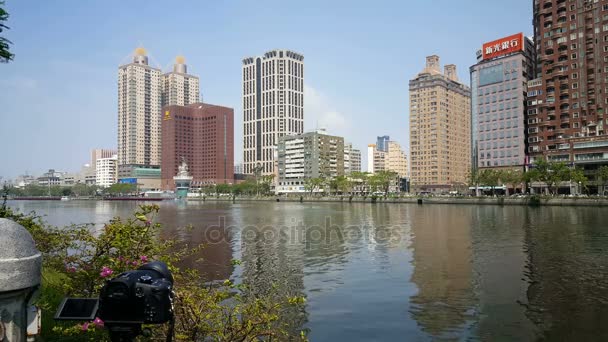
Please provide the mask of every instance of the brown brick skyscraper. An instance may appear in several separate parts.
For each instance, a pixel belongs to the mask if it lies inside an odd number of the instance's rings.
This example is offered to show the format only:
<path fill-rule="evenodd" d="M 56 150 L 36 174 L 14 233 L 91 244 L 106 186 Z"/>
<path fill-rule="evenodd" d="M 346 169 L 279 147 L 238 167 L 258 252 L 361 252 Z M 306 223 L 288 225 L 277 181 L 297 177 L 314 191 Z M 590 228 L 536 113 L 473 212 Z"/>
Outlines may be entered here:
<path fill-rule="evenodd" d="M 537 79 L 528 83 L 528 149 L 532 163 L 539 158 L 555 161 L 561 161 L 584 168 L 590 179 L 594 179 L 594 169 L 603 164 L 608 164 L 608 135 L 606 135 L 606 109 L 608 105 L 608 0 L 591 1 L 587 0 L 535 0 L 533 4 L 534 8 L 534 39 L 537 52 Z"/>
<path fill-rule="evenodd" d="M 196 188 L 204 185 L 226 183 L 233 183 L 234 157 L 234 113 L 232 108 L 202 103 L 196 103 L 186 106 L 167 106 L 163 108 L 162 125 L 162 155 L 161 159 L 162 179 L 162 189 L 167 190 L 174 190 L 173 178 L 178 171 L 178 167 L 183 157 L 189 168 L 189 172 L 193 179 L 191 187 Z"/>

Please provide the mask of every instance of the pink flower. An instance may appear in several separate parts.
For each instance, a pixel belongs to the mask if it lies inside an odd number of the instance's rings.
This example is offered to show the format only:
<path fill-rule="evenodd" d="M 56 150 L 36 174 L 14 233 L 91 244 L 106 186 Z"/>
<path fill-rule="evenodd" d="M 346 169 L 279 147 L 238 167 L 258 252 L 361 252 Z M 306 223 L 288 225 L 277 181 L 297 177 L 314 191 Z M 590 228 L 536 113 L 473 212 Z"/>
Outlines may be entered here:
<path fill-rule="evenodd" d="M 109 276 L 113 273 L 113 270 L 105 266 L 102 269 L 101 273 L 100 271 L 100 276 L 103 278 L 105 278 Z"/>
<path fill-rule="evenodd" d="M 118 261 L 122 261 L 120 262 L 124 261 L 124 257 L 123 256 L 119 256 L 118 259 Z"/>
<path fill-rule="evenodd" d="M 66 271 L 69 273 L 74 273 L 76 272 L 76 268 L 73 266 L 69 266 L 71 267 L 66 267 Z"/>
<path fill-rule="evenodd" d="M 148 257 L 144 255 L 139 257 L 141 258 L 140 259 L 142 263 L 144 263 L 148 261 Z"/>
<path fill-rule="evenodd" d="M 145 221 L 145 225 L 148 226 L 150 226 L 152 222 L 150 220 L 146 220 L 148 221 Z"/>
<path fill-rule="evenodd" d="M 130 263 L 134 266 L 137 266 L 138 262 L 135 260 Z"/>
<path fill-rule="evenodd" d="M 87 331 L 89 327 L 89 323 L 87 322 L 83 324 L 81 328 L 82 328 L 82 331 Z"/>
<path fill-rule="evenodd" d="M 93 322 L 94 323 L 96 327 L 101 328 L 105 327 L 104 326 L 104 324 L 103 320 L 102 320 L 98 317 L 96 317 Z"/>

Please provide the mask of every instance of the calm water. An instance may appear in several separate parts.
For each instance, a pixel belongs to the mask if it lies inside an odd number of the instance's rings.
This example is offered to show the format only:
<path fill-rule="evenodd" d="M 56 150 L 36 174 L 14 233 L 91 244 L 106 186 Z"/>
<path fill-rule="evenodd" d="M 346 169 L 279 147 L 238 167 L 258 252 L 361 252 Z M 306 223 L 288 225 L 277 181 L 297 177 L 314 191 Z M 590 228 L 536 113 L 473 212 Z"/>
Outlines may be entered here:
<path fill-rule="evenodd" d="M 310 328 L 312 341 L 477 340 L 574 340 L 579 341 L 608 340 L 608 210 L 597 208 L 541 208 L 455 205 L 368 204 L 262 203 L 184 203 L 162 202 L 159 221 L 165 224 L 165 233 L 177 236 L 185 241 L 210 242 L 202 255 L 205 261 L 197 266 L 210 278 L 219 279 L 232 278 L 253 284 L 260 292 L 267 289 L 273 281 L 288 293 L 307 296 L 306 314 L 293 317 L 303 326 Z M 128 202 L 60 201 L 12 202 L 11 206 L 45 215 L 48 222 L 57 225 L 76 223 L 102 223 L 114 216 L 128 216 L 137 204 Z M 242 265 L 234 268 L 229 264 L 232 258 L 243 260 Z"/>

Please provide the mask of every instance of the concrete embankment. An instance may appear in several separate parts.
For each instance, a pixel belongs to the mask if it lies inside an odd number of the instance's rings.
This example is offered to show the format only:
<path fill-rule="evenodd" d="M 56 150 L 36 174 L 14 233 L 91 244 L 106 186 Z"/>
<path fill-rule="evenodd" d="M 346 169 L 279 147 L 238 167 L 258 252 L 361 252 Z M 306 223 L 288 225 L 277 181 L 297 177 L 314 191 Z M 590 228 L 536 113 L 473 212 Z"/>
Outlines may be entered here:
<path fill-rule="evenodd" d="M 188 201 L 213 201 L 236 202 L 258 201 L 267 202 L 321 202 L 362 203 L 378 204 L 385 203 L 409 203 L 426 205 L 429 204 L 451 204 L 474 205 L 515 205 L 546 206 L 608 206 L 608 198 L 572 198 L 550 197 L 524 197 L 520 198 L 498 197 L 423 197 L 381 198 L 374 199 L 369 197 L 323 197 L 307 196 L 299 197 L 295 196 L 285 197 L 234 197 L 224 197 L 189 198 Z"/>

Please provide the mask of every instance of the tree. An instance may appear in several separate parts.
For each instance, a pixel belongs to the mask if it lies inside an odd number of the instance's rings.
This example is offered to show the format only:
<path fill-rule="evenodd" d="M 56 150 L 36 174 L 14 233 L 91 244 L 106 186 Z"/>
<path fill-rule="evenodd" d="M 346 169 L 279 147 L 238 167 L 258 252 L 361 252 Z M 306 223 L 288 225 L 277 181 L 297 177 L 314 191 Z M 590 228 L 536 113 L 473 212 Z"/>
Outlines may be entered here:
<path fill-rule="evenodd" d="M 315 178 L 310 178 L 305 181 L 305 190 L 309 191 L 311 195 L 321 187 L 325 182 L 324 178 L 318 177 L 313 177 Z"/>
<path fill-rule="evenodd" d="M 373 189 L 374 192 L 378 190 L 383 191 L 385 199 L 387 197 L 392 183 L 393 185 L 397 177 L 397 173 L 392 171 L 383 171 L 385 170 L 374 173 L 370 178 L 370 185 Z"/>
<path fill-rule="evenodd" d="M 518 185 L 522 182 L 523 176 L 522 172 L 519 170 L 501 170 L 499 173 L 499 178 L 505 185 L 506 191 L 506 195 L 509 196 L 509 187 L 512 186 L 514 190 L 514 193 Z"/>
<path fill-rule="evenodd" d="M 9 45 L 13 43 L 0 35 L 0 62 L 4 63 L 8 63 L 10 61 L 14 58 L 14 54 L 9 51 Z M 4 1 L 0 1 L 0 33 L 6 30 L 10 28 L 4 23 L 8 20 L 9 15 L 4 8 Z"/>
<path fill-rule="evenodd" d="M 487 186 L 491 187 L 493 196 L 495 193 L 495 189 L 499 182 L 499 173 L 497 170 L 489 169 L 485 169 L 480 172 L 479 177 L 479 182 L 484 185 Z"/>
<path fill-rule="evenodd" d="M 275 175 L 265 175 L 260 178 L 258 184 L 259 188 L 259 192 L 264 195 L 266 195 L 270 193 L 273 182 Z"/>
<path fill-rule="evenodd" d="M 475 196 L 480 196 L 480 192 L 479 188 L 480 182 L 480 174 L 479 170 L 474 169 L 476 170 L 472 170 L 469 174 L 469 187 L 474 187 L 475 189 Z"/>
<path fill-rule="evenodd" d="M 216 188 L 216 192 L 219 194 L 228 194 L 232 192 L 232 188 L 230 184 L 217 184 L 215 188 Z"/>
<path fill-rule="evenodd" d="M 116 183 L 105 189 L 104 188 L 104 193 L 112 195 L 126 195 L 134 193 L 136 190 L 136 184 L 118 183 Z"/>
<path fill-rule="evenodd" d="M 608 183 L 608 166 L 602 166 L 597 170 L 596 177 L 598 181 L 598 185 L 601 185 L 601 189 L 602 187 L 600 194 L 605 196 L 606 192 L 606 183 Z"/>
<path fill-rule="evenodd" d="M 582 192 L 582 189 L 586 189 L 587 187 L 588 179 L 584 174 L 583 170 L 579 168 L 573 168 L 569 170 L 569 177 L 571 181 L 580 186 L 579 191 L 580 192 Z"/>
<path fill-rule="evenodd" d="M 557 190 L 559 183 L 570 180 L 571 173 L 569 167 L 565 163 L 559 162 L 548 162 L 542 159 L 535 162 L 535 174 L 534 172 L 535 181 L 539 181 L 545 183 L 550 193 L 555 194 Z"/>

